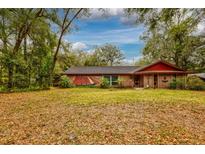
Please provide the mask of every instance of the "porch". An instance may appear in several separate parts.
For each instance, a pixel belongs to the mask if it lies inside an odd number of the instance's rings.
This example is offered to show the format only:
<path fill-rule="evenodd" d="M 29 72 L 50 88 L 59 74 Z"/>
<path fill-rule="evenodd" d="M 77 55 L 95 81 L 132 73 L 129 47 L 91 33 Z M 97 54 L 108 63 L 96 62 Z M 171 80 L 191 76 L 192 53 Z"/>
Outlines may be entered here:
<path fill-rule="evenodd" d="M 148 87 L 153 88 L 168 88 L 170 84 L 170 82 L 174 79 L 184 77 L 186 76 L 182 74 L 178 75 L 180 74 L 167 74 L 153 73 L 151 74 L 136 74 L 134 77 L 134 87 L 140 88 L 144 88 Z"/>

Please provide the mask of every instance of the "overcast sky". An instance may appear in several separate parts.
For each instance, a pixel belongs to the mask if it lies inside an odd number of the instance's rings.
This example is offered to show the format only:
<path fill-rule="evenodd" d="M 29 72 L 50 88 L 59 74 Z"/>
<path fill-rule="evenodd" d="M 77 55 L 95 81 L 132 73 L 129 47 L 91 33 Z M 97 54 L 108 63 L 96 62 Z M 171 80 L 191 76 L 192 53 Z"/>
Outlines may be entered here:
<path fill-rule="evenodd" d="M 91 9 L 91 14 L 90 18 L 82 19 L 76 23 L 78 30 L 74 31 L 70 34 L 66 36 L 65 35 L 65 39 L 73 43 L 72 47 L 75 49 L 81 49 L 86 51 L 89 52 L 97 45 L 102 45 L 106 43 L 111 43 L 116 45 L 121 49 L 125 56 L 127 62 L 128 61 L 133 61 L 133 58 L 137 59 L 141 56 L 141 52 L 144 45 L 142 41 L 138 38 L 143 32 L 145 27 L 134 24 L 136 18 L 133 17 L 129 18 L 125 16 L 122 9 L 108 9 L 107 11 L 106 18 L 103 12 L 102 12 L 97 9 L 93 9 L 92 11 Z"/>

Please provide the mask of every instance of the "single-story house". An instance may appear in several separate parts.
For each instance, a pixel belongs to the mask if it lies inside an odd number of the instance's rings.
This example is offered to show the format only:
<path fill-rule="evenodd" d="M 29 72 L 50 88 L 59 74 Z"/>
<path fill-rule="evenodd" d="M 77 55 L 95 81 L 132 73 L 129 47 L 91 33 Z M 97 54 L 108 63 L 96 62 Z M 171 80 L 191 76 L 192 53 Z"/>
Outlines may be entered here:
<path fill-rule="evenodd" d="M 102 77 L 107 78 L 110 84 L 110 86 L 116 86 L 118 83 L 119 78 L 122 86 L 127 87 L 141 87 L 162 88 L 168 88 L 169 84 L 172 80 L 177 78 L 181 78 L 185 80 L 187 75 L 186 71 L 171 64 L 167 62 L 161 60 L 142 67 L 136 66 L 103 66 L 73 67 L 69 68 L 64 74 L 68 76 L 72 81 L 74 85 L 99 85 Z"/>

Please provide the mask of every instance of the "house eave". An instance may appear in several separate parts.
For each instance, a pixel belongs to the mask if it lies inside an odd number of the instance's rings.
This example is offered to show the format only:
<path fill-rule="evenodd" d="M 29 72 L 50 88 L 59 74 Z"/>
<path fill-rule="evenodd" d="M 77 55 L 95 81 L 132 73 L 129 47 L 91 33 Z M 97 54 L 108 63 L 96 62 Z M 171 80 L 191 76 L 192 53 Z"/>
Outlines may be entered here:
<path fill-rule="evenodd" d="M 94 73 L 86 74 L 82 74 L 78 73 L 72 74 L 68 73 L 70 74 L 66 73 L 62 73 L 62 75 L 74 76 L 78 76 L 76 75 L 81 76 L 96 76 L 109 75 L 133 75 L 133 73 Z"/>
<path fill-rule="evenodd" d="M 188 72 L 184 71 L 139 71 L 141 72 L 136 72 L 134 73 L 135 75 L 140 74 L 188 74 Z"/>

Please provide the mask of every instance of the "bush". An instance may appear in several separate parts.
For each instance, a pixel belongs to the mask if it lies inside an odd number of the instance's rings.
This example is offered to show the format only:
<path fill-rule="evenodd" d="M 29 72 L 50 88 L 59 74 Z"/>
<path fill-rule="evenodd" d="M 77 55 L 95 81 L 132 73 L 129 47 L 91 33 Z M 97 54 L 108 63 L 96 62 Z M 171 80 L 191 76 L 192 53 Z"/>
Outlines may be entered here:
<path fill-rule="evenodd" d="M 25 76 L 24 74 L 16 73 L 14 76 L 14 78 L 13 83 L 14 87 L 21 89 L 24 88 L 28 88 L 29 87 L 28 80 Z"/>
<path fill-rule="evenodd" d="M 54 87 L 58 87 L 60 82 L 61 76 L 60 74 L 54 74 L 53 79 L 53 85 Z"/>
<path fill-rule="evenodd" d="M 185 89 L 185 84 L 184 79 L 173 79 L 170 83 L 169 87 L 171 88 L 169 89 Z"/>
<path fill-rule="evenodd" d="M 7 91 L 7 90 L 6 86 L 0 86 L 0 92 L 2 92 Z"/>
<path fill-rule="evenodd" d="M 124 86 L 123 85 L 123 81 L 125 81 L 121 78 L 118 78 L 118 86 L 119 88 L 123 88 Z"/>
<path fill-rule="evenodd" d="M 100 88 L 106 88 L 110 87 L 110 85 L 108 79 L 103 77 L 104 78 L 101 78 L 100 84 Z"/>
<path fill-rule="evenodd" d="M 194 76 L 190 76 L 192 77 L 188 77 L 187 82 L 187 88 L 191 90 L 205 90 L 205 82 L 198 77 Z"/>
<path fill-rule="evenodd" d="M 71 88 L 72 86 L 72 84 L 70 80 L 67 76 L 61 76 L 59 84 L 59 87 L 64 88 Z"/>
<path fill-rule="evenodd" d="M 172 89 L 176 89 L 177 86 L 176 79 L 173 79 L 170 83 L 169 88 Z"/>

